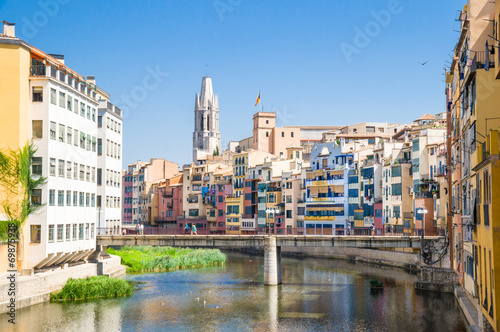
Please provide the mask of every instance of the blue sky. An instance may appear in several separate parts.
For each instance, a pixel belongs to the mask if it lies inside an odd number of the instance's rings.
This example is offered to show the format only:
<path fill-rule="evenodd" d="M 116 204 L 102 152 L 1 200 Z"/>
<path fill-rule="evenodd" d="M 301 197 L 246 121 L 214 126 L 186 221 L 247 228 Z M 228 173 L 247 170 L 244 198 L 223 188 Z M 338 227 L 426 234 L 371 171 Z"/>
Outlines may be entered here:
<path fill-rule="evenodd" d="M 425 113 L 436 113 L 445 111 L 443 71 L 458 37 L 455 19 L 465 1 L 357 0 L 275 1 L 253 0 L 130 1 L 122 0 L 46 0 L 34 1 L 0 0 L 1 19 L 16 23 L 16 34 L 45 52 L 64 54 L 68 66 L 83 75 L 95 75 L 97 84 L 111 94 L 112 102 L 125 109 L 123 165 L 158 156 L 181 164 L 191 162 L 194 104 L 194 96 L 199 91 L 206 64 L 213 80 L 214 90 L 219 96 L 220 126 L 223 148 L 231 140 L 239 140 L 251 135 L 255 99 L 260 89 L 265 111 L 278 110 L 278 125 L 342 125 L 364 121 L 410 122 Z M 151 71 L 161 72 L 156 81 L 147 77 Z M 128 103 L 125 95 L 136 95 Z M 429 61 L 424 67 L 417 63 Z"/>

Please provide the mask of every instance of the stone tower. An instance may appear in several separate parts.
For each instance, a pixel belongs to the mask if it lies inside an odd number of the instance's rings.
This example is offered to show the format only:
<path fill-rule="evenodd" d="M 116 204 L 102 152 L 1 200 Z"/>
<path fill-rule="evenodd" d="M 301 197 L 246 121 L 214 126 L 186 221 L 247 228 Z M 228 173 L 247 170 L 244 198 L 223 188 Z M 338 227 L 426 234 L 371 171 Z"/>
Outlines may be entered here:
<path fill-rule="evenodd" d="M 211 77 L 206 76 L 202 78 L 201 92 L 200 95 L 196 94 L 195 98 L 193 144 L 193 162 L 197 164 L 199 159 L 209 154 L 213 154 L 216 149 L 221 153 L 221 141 L 219 129 L 219 117 L 218 96 L 213 94 L 212 82 Z"/>

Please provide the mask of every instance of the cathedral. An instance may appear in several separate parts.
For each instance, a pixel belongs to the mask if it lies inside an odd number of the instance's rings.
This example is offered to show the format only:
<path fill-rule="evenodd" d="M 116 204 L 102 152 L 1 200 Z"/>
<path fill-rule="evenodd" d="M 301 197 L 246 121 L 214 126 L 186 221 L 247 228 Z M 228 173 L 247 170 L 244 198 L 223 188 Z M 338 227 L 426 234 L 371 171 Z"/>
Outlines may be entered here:
<path fill-rule="evenodd" d="M 193 161 L 195 164 L 199 164 L 199 160 L 208 155 L 212 155 L 216 152 L 222 153 L 221 148 L 221 139 L 219 129 L 219 117 L 218 96 L 213 94 L 212 82 L 211 77 L 206 76 L 202 78 L 201 93 L 195 95 L 194 121 L 193 144 Z"/>

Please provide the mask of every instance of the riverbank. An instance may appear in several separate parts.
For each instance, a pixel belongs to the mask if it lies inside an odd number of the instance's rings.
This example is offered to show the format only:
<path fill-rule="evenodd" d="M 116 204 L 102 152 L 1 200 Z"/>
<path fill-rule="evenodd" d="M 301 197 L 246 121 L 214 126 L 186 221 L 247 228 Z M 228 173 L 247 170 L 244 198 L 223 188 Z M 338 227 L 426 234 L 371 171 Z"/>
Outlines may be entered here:
<path fill-rule="evenodd" d="M 47 271 L 27 276 L 21 276 L 16 273 L 16 303 L 16 310 L 27 307 L 50 300 L 50 293 L 62 289 L 69 278 L 77 279 L 86 278 L 99 275 L 105 275 L 111 277 L 119 277 L 125 275 L 125 267 L 121 265 L 121 258 L 117 256 L 110 256 L 101 258 L 97 263 L 84 263 L 71 266 L 67 264 Z M 10 283 L 5 276 L 0 278 L 0 314 L 8 312 L 7 306 L 10 302 L 9 290 Z"/>
<path fill-rule="evenodd" d="M 127 272 L 162 272 L 171 271 L 179 269 L 193 268 L 214 265 L 224 265 L 228 257 L 218 249 L 199 249 L 183 248 L 163 247 L 141 246 L 124 246 L 117 250 L 112 248 L 108 248 L 108 253 L 121 257 L 123 264 L 127 266 Z"/>

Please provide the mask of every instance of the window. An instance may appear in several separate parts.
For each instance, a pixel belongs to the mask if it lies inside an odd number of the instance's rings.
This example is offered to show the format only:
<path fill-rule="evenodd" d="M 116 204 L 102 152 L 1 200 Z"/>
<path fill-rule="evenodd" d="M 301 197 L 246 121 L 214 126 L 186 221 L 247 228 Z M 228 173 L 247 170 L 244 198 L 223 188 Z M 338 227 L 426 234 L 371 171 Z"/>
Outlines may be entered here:
<path fill-rule="evenodd" d="M 77 206 L 78 202 L 78 193 L 77 191 L 73 191 L 73 206 Z"/>
<path fill-rule="evenodd" d="M 95 182 L 95 178 L 96 168 L 94 167 L 92 167 L 92 175 L 91 180 L 94 184 Z"/>
<path fill-rule="evenodd" d="M 71 127 L 67 127 L 67 137 L 66 141 L 68 144 L 72 144 L 73 140 L 72 136 L 73 134 L 73 129 Z"/>
<path fill-rule="evenodd" d="M 65 108 L 66 104 L 66 102 L 65 93 L 63 92 L 59 92 L 59 106 Z"/>
<path fill-rule="evenodd" d="M 31 194 L 31 201 L 32 205 L 41 205 L 41 193 L 42 193 L 41 189 L 34 189 Z"/>
<path fill-rule="evenodd" d="M 65 126 L 63 124 L 59 124 L 59 134 L 58 139 L 60 142 L 64 142 L 65 136 Z"/>
<path fill-rule="evenodd" d="M 98 116 L 98 120 L 97 124 L 98 122 L 98 127 L 101 128 L 102 126 L 102 116 Z"/>
<path fill-rule="evenodd" d="M 71 239 L 71 224 L 66 224 L 66 241 L 72 240 Z"/>
<path fill-rule="evenodd" d="M 80 169 L 79 175 L 80 173 L 79 180 L 84 181 L 85 179 L 85 166 L 81 164 L 80 163 L 79 171 Z"/>
<path fill-rule="evenodd" d="M 91 141 L 92 143 L 92 151 L 95 152 L 96 152 L 96 137 L 93 136 Z"/>
<path fill-rule="evenodd" d="M 97 195 L 97 201 L 96 203 L 97 207 L 102 207 L 102 197 L 101 195 Z"/>
<path fill-rule="evenodd" d="M 32 175 L 38 176 L 42 176 L 42 157 L 33 157 L 32 160 Z"/>
<path fill-rule="evenodd" d="M 292 218 L 292 210 L 286 210 L 286 218 Z"/>
<path fill-rule="evenodd" d="M 63 237 L 64 225 L 62 224 L 58 224 L 57 227 L 57 239 L 58 243 L 59 241 L 63 241 Z"/>
<path fill-rule="evenodd" d="M 60 177 L 64 177 L 64 172 L 65 164 L 64 160 L 59 160 L 58 163 L 58 176 Z"/>
<path fill-rule="evenodd" d="M 295 133 L 291 132 L 291 136 L 293 139 L 294 135 L 294 134 Z"/>
<path fill-rule="evenodd" d="M 73 169 L 73 179 L 77 180 L 78 178 L 77 174 L 78 170 L 78 163 L 75 162 L 73 165 L 74 166 Z"/>
<path fill-rule="evenodd" d="M 50 122 L 50 139 L 51 139 L 55 140 L 56 138 L 56 123 L 54 122 Z"/>
<path fill-rule="evenodd" d="M 41 225 L 30 225 L 30 242 L 33 243 L 40 243 L 41 241 Z"/>
<path fill-rule="evenodd" d="M 283 132 L 281 132 L 281 136 L 284 137 L 285 135 L 285 133 Z"/>
<path fill-rule="evenodd" d="M 88 133 L 86 139 L 86 150 L 89 151 L 91 150 L 91 137 Z"/>
<path fill-rule="evenodd" d="M 43 102 L 43 87 L 33 87 L 32 90 L 32 101 L 35 102 Z"/>
<path fill-rule="evenodd" d="M 72 107 L 73 103 L 72 97 L 68 95 L 67 100 L 67 109 L 71 111 L 72 111 Z"/>
<path fill-rule="evenodd" d="M 80 148 L 85 149 L 86 137 L 85 133 L 81 132 L 80 133 Z"/>
<path fill-rule="evenodd" d="M 86 195 L 85 206 L 88 207 L 90 206 L 90 193 L 86 193 Z"/>
<path fill-rule="evenodd" d="M 80 102 L 80 115 L 84 117 L 85 115 L 85 106 L 83 102 Z"/>
<path fill-rule="evenodd" d="M 86 166 L 86 181 L 89 182 L 90 180 L 90 166 Z"/>
<path fill-rule="evenodd" d="M 86 115 L 87 119 L 90 119 L 91 107 L 87 105 L 87 111 Z"/>
<path fill-rule="evenodd" d="M 79 240 L 83 240 L 84 238 L 84 225 L 85 224 L 81 223 L 79 225 Z"/>
<path fill-rule="evenodd" d="M 69 179 L 71 179 L 72 175 L 72 162 L 68 161 L 66 164 L 66 177 Z"/>
<path fill-rule="evenodd" d="M 96 109 L 92 108 L 92 121 L 95 122 L 96 122 Z"/>
<path fill-rule="evenodd" d="M 189 209 L 189 216 L 194 217 L 198 217 L 199 215 L 199 210 L 197 209 Z"/>
<path fill-rule="evenodd" d="M 95 235 L 95 225 L 93 222 L 90 227 L 91 235 L 91 239 L 94 239 Z"/>
<path fill-rule="evenodd" d="M 269 137 L 269 132 L 266 132 L 266 137 Z"/>
<path fill-rule="evenodd" d="M 54 225 L 49 225 L 48 240 L 50 242 L 54 242 Z"/>
<path fill-rule="evenodd" d="M 66 192 L 66 206 L 71 206 L 71 192 L 72 191 L 68 190 Z"/>
<path fill-rule="evenodd" d="M 51 88 L 50 90 L 51 94 L 50 100 L 52 104 L 56 105 L 56 99 L 57 97 L 56 98 L 57 93 L 56 95 L 56 90 Z"/>
<path fill-rule="evenodd" d="M 73 224 L 72 229 L 73 227 L 73 233 L 72 231 L 73 236 L 72 239 L 75 240 L 77 239 L 77 224 Z"/>
<path fill-rule="evenodd" d="M 97 140 L 97 152 L 99 156 L 102 155 L 102 140 L 103 139 L 99 138 Z"/>
<path fill-rule="evenodd" d="M 81 192 L 79 194 L 79 206 L 82 207 L 84 206 L 84 194 L 85 193 Z"/>
<path fill-rule="evenodd" d="M 35 139 L 42 139 L 43 137 L 43 121 L 41 120 L 32 120 L 32 138 Z"/>
<path fill-rule="evenodd" d="M 74 137 L 73 144 L 76 146 L 78 146 L 79 132 L 77 129 L 74 129 Z M 71 142 L 67 142 L 70 144 L 71 144 Z"/>
<path fill-rule="evenodd" d="M 55 171 L 56 163 L 55 158 L 50 158 L 50 166 L 49 171 L 50 169 L 49 173 L 51 176 L 55 176 Z"/>
<path fill-rule="evenodd" d="M 95 200 L 96 196 L 93 192 L 91 195 L 91 207 L 95 207 Z"/>
<path fill-rule="evenodd" d="M 97 170 L 97 185 L 102 185 L 102 170 L 103 169 L 99 168 Z"/>
<path fill-rule="evenodd" d="M 59 190 L 58 193 L 58 206 L 64 206 L 64 192 L 63 190 Z"/>

